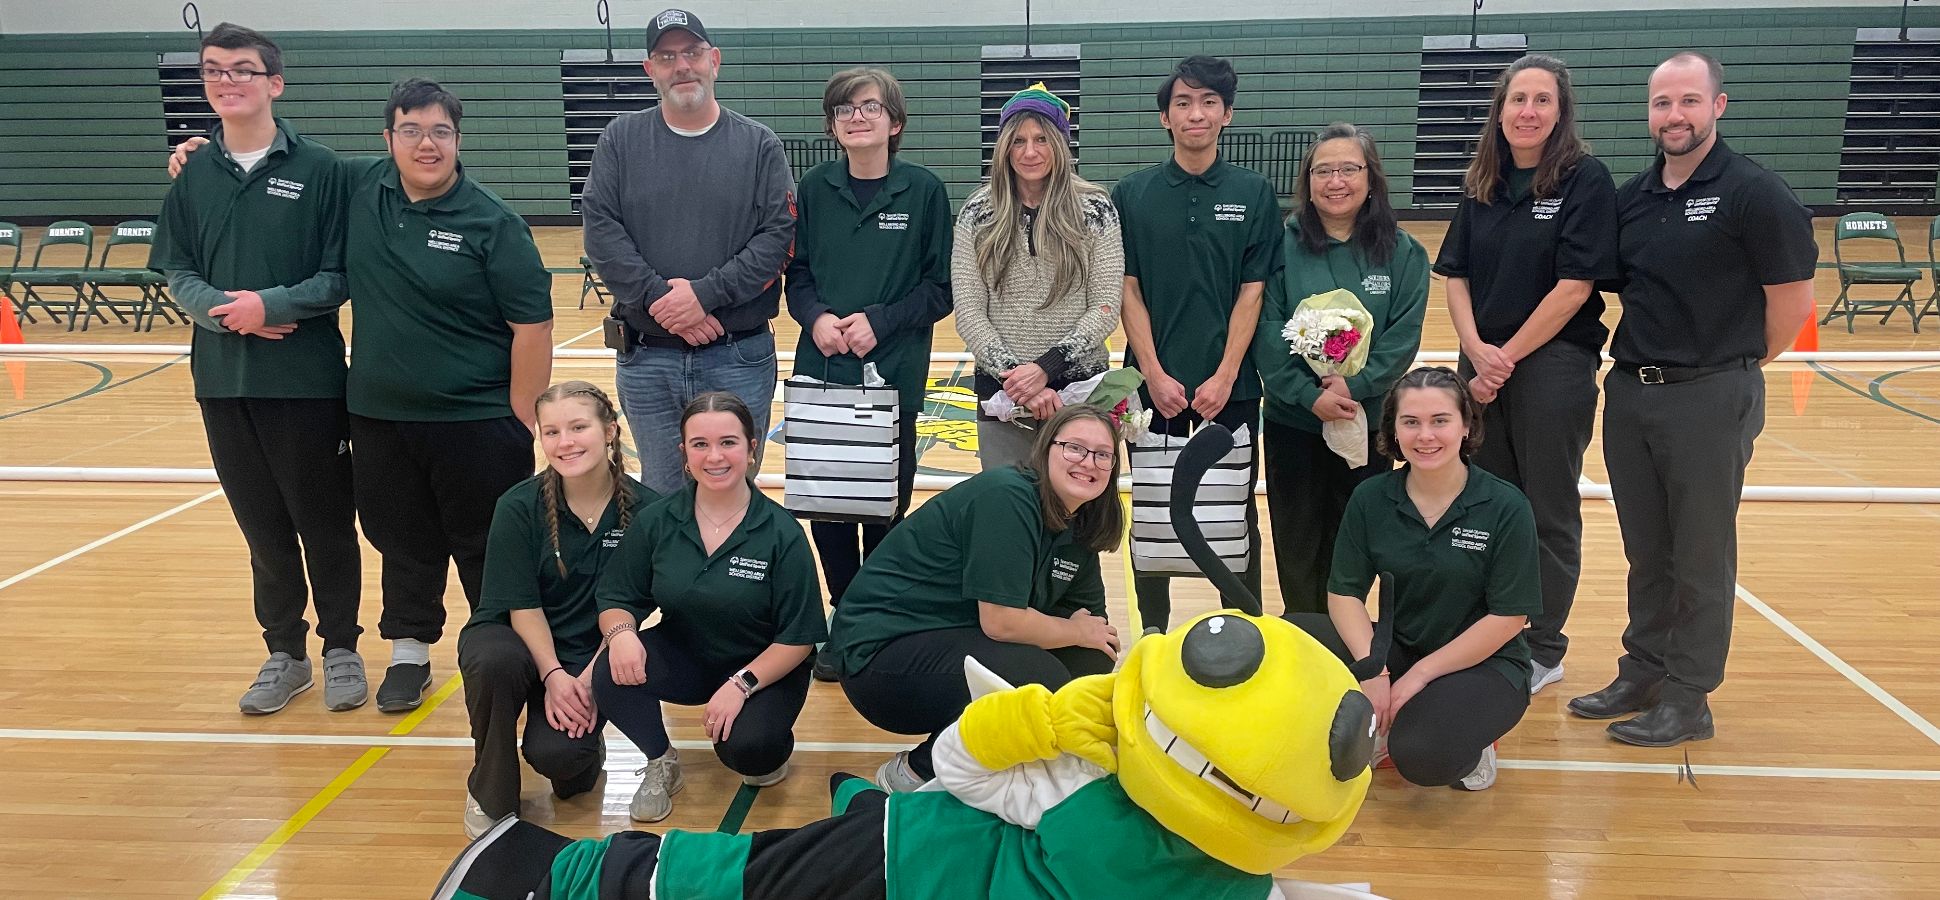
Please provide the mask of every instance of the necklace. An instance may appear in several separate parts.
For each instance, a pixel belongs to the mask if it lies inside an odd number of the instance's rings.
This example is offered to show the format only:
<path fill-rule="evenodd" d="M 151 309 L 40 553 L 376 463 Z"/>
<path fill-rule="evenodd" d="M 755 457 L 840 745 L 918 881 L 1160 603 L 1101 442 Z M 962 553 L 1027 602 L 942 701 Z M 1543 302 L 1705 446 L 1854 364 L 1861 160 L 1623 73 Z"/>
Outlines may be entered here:
<path fill-rule="evenodd" d="M 726 517 L 718 521 L 704 511 L 698 501 L 695 505 L 695 512 L 710 525 L 711 533 L 718 535 L 722 529 L 741 518 L 747 507 L 743 506 Z"/>

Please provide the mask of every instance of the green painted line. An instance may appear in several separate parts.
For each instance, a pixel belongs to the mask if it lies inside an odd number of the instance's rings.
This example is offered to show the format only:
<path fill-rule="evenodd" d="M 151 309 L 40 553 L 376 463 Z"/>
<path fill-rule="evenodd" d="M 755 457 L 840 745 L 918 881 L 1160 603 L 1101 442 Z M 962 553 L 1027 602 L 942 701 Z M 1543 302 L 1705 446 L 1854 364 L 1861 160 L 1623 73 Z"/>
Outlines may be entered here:
<path fill-rule="evenodd" d="M 0 415 L 0 419 L 11 419 L 17 415 L 27 415 L 27 413 L 38 413 L 43 409 L 51 409 L 62 403 L 71 403 L 108 390 L 114 379 L 114 372 L 100 363 L 90 363 L 84 359 L 60 359 L 60 357 L 11 357 L 20 361 L 41 361 L 41 363 L 71 363 L 92 369 L 101 374 L 101 380 L 95 381 L 95 386 L 72 396 L 19 411 Z"/>
<path fill-rule="evenodd" d="M 1896 411 L 1936 424 L 1940 424 L 1940 419 L 1905 407 L 1886 397 L 1880 392 L 1879 385 L 1883 382 L 1899 375 L 1921 370 L 1935 368 L 1935 366 L 1923 366 L 1910 369 L 1888 372 L 1871 381 L 1865 390 L 1841 380 L 1835 373 L 1845 374 L 1815 361 L 1807 363 L 1808 367 L 1832 383 L 1860 397 L 1871 400 Z"/>
<path fill-rule="evenodd" d="M 738 834 L 761 789 L 749 785 L 743 784 L 737 791 L 726 811 L 717 829 L 718 833 L 731 834 Z"/>

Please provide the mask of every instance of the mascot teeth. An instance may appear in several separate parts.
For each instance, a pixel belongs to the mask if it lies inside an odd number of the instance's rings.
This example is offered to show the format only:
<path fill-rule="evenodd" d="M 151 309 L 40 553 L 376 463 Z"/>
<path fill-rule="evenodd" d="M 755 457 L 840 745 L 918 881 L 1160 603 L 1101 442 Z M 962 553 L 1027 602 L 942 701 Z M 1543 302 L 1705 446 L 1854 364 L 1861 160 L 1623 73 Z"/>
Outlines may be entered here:
<path fill-rule="evenodd" d="M 1215 766 L 1199 751 L 1164 724 L 1148 706 L 1145 710 L 1144 721 L 1149 734 L 1171 759 L 1263 818 L 1282 825 L 1298 823 L 1304 820 L 1286 807 L 1246 789 L 1235 779 Z"/>

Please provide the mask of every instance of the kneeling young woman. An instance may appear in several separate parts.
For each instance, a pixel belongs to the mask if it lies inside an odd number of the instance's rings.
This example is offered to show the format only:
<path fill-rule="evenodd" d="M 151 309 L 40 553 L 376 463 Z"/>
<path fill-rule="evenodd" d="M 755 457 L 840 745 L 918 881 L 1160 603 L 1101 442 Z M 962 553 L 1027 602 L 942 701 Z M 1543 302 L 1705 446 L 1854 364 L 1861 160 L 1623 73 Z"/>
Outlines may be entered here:
<path fill-rule="evenodd" d="M 1405 466 L 1364 481 L 1350 497 L 1337 537 L 1328 588 L 1328 615 L 1302 614 L 1289 617 L 1347 661 L 1367 657 L 1375 632 L 1365 601 L 1378 573 L 1392 574 L 1394 632 L 1386 672 L 1362 682 L 1395 769 L 1410 783 L 1478 790 L 1493 786 L 1496 768 L 1493 744 L 1517 724 L 1527 708 L 1530 656 L 1522 634 L 1528 616 L 1542 612 L 1534 521 L 1527 499 L 1514 487 L 1469 461 L 1481 439 L 1480 412 L 1463 379 L 1444 367 L 1423 367 L 1407 373 L 1392 388 L 1385 403 L 1379 448 Z"/>
<path fill-rule="evenodd" d="M 893 531 L 863 565 L 835 613 L 829 645 L 851 704 L 869 722 L 894 733 L 929 736 L 916 749 L 898 754 L 878 771 L 878 783 L 890 790 L 913 790 L 933 776 L 929 755 L 935 734 L 955 720 L 970 700 L 962 661 L 970 655 L 1015 686 L 1034 682 L 1055 689 L 1076 676 L 1110 671 L 1120 643 L 1115 629 L 1107 622 L 1099 553 L 1117 547 L 1124 524 L 1116 489 L 1119 467 L 1113 421 L 1103 410 L 1080 404 L 1057 410 L 1039 430 L 1033 450 L 1020 464 L 987 470 L 929 500 Z"/>
<path fill-rule="evenodd" d="M 699 394 L 684 410 L 679 424 L 688 486 L 648 507 L 625 535 L 598 588 L 599 624 L 609 648 L 594 668 L 593 685 L 600 709 L 650 760 L 628 810 L 636 822 L 664 820 L 684 782 L 661 712 L 661 702 L 704 707 L 704 728 L 723 764 L 752 786 L 768 786 L 783 780 L 794 744 L 793 727 L 809 691 L 809 653 L 827 635 L 814 562 L 803 528 L 787 511 L 752 485 L 750 468 L 757 436 L 749 408 L 734 395 L 718 391 Z M 638 627 L 657 609 L 661 621 L 643 631 Z"/>

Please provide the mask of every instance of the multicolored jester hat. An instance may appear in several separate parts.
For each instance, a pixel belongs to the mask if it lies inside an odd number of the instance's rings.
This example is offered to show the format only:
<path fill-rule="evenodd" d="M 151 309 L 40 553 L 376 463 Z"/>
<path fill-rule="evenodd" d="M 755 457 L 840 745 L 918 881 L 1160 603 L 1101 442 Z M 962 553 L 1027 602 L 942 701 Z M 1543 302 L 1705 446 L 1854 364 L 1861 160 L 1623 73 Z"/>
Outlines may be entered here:
<path fill-rule="evenodd" d="M 833 815 L 798 828 L 742 834 L 626 831 L 601 839 L 571 840 L 509 815 L 469 846 L 453 864 L 433 898 L 592 900 L 868 900 L 1146 898 L 1210 900 L 1369 896 L 1349 889 L 1274 879 L 1272 872 L 1331 845 L 1346 831 L 1366 796 L 1373 741 L 1371 705 L 1358 689 L 1360 670 L 1379 672 L 1381 651 L 1349 669 L 1313 639 L 1281 619 L 1255 617 L 1228 610 L 1199 616 L 1172 632 L 1138 641 L 1114 674 L 1078 678 L 1054 692 L 1036 684 L 1012 688 L 971 659 L 965 665 L 975 699 L 935 743 L 936 779 L 918 792 L 886 795 L 862 778 L 839 773 L 831 779 Z M 1245 590 L 1212 552 L 1191 515 L 1192 497 L 1207 468 L 1232 447 L 1232 434 L 1216 426 L 1202 429 L 1180 456 L 1171 499 L 1174 525 L 1202 570 L 1231 596 Z"/>

